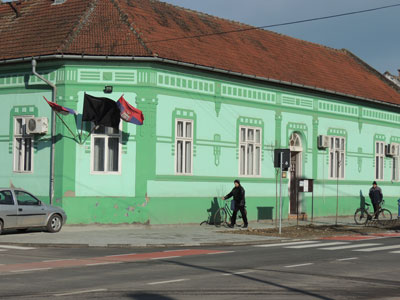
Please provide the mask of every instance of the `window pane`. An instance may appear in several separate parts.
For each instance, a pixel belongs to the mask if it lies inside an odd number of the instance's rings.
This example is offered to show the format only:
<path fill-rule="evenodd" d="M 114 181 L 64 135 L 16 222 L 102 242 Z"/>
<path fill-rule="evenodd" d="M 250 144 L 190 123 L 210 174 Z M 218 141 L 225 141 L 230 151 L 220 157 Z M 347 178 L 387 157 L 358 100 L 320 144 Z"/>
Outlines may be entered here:
<path fill-rule="evenodd" d="M 380 157 L 380 179 L 383 179 L 383 165 L 384 167 L 383 161 L 383 157 Z"/>
<path fill-rule="evenodd" d="M 119 138 L 109 138 L 108 141 L 108 171 L 114 172 L 118 172 L 119 162 Z"/>
<path fill-rule="evenodd" d="M 111 135 L 119 134 L 119 129 L 110 127 L 105 127 L 105 130 L 106 134 Z"/>
<path fill-rule="evenodd" d="M 335 148 L 334 147 L 334 138 L 331 138 L 331 149 Z"/>
<path fill-rule="evenodd" d="M 344 153 L 341 153 L 341 155 L 340 162 L 341 160 L 340 169 L 340 178 L 342 178 L 343 180 L 344 176 L 344 170 L 345 164 Z"/>
<path fill-rule="evenodd" d="M 24 171 L 31 171 L 31 165 L 32 147 L 32 139 L 30 138 L 25 138 L 24 141 L 25 139 L 24 164 Z"/>
<path fill-rule="evenodd" d="M 13 197 L 10 191 L 0 191 L 0 205 L 14 205 L 14 202 Z"/>
<path fill-rule="evenodd" d="M 260 175 L 260 171 L 261 155 L 261 151 L 260 147 L 256 147 L 255 156 L 255 175 Z"/>
<path fill-rule="evenodd" d="M 250 141 L 254 141 L 254 130 L 252 129 L 248 129 L 248 140 Z"/>
<path fill-rule="evenodd" d="M 105 171 L 105 139 L 103 138 L 95 138 L 94 141 L 94 171 Z"/>
<path fill-rule="evenodd" d="M 379 179 L 379 168 L 380 170 L 379 165 L 379 158 L 377 155 L 376 159 L 376 163 L 375 161 L 376 165 L 376 176 L 375 174 L 376 179 Z"/>
<path fill-rule="evenodd" d="M 15 171 L 21 171 L 22 157 L 22 138 L 16 138 L 15 141 L 15 148 L 14 159 L 15 159 L 14 163 L 15 167 Z"/>
<path fill-rule="evenodd" d="M 343 152 L 345 149 L 345 140 L 343 139 L 341 139 L 341 146 L 340 148 Z"/>
<path fill-rule="evenodd" d="M 31 195 L 27 193 L 20 191 L 15 191 L 16 196 L 18 204 L 19 205 L 39 205 L 39 201 Z"/>
<path fill-rule="evenodd" d="M 382 143 L 380 143 L 380 154 L 383 154 L 384 152 L 383 148 L 384 144 Z"/>
<path fill-rule="evenodd" d="M 335 178 L 338 178 L 339 176 L 339 170 L 341 163 L 339 153 L 337 150 L 335 153 Z"/>
<path fill-rule="evenodd" d="M 177 124 L 177 136 L 179 137 L 183 137 L 183 123 L 182 121 L 178 121 Z"/>
<path fill-rule="evenodd" d="M 15 128 L 14 130 L 15 134 L 19 134 L 19 135 L 23 134 L 23 119 L 21 118 L 17 118 L 15 124 Z"/>
<path fill-rule="evenodd" d="M 241 139 L 240 137 L 241 142 L 245 142 L 246 140 L 246 130 L 245 128 L 241 128 L 241 135 L 240 133 Z"/>
<path fill-rule="evenodd" d="M 183 173 L 183 143 L 182 141 L 178 141 L 177 143 L 176 156 L 177 154 L 176 161 L 176 169 L 177 173 Z"/>
<path fill-rule="evenodd" d="M 261 135 L 260 130 L 256 130 L 256 143 L 261 143 Z"/>
<path fill-rule="evenodd" d="M 246 148 L 244 145 L 240 147 L 240 175 L 245 175 L 245 162 L 246 152 Z"/>
<path fill-rule="evenodd" d="M 186 138 L 191 138 L 192 136 L 192 123 L 190 122 L 186 122 L 186 126 L 185 130 Z"/>
<path fill-rule="evenodd" d="M 376 154 L 379 154 L 379 143 L 376 143 Z"/>
<path fill-rule="evenodd" d="M 247 159 L 248 157 L 247 166 L 247 175 L 253 175 L 253 171 L 254 157 L 254 146 L 251 144 L 248 145 L 247 154 Z"/>
<path fill-rule="evenodd" d="M 191 148 L 192 150 L 191 142 L 186 142 L 185 149 L 185 173 L 189 174 L 191 173 L 191 169 L 192 153 Z"/>
<path fill-rule="evenodd" d="M 330 177 L 333 178 L 334 178 L 334 153 L 332 152 L 330 152 Z"/>
<path fill-rule="evenodd" d="M 341 139 L 337 138 L 335 140 L 335 147 L 336 149 L 340 149 L 340 140 Z"/>

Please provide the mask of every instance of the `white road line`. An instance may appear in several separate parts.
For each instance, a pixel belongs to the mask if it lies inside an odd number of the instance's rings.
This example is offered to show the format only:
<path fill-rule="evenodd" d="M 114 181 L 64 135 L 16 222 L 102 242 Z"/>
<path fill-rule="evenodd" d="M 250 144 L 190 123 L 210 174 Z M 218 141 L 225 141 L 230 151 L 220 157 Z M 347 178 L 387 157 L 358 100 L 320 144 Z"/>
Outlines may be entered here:
<path fill-rule="evenodd" d="M 45 260 L 41 262 L 56 262 L 67 261 L 78 260 L 76 259 L 57 259 L 53 260 Z"/>
<path fill-rule="evenodd" d="M 168 259 L 182 257 L 180 256 L 170 256 L 166 257 L 161 257 L 151 258 L 151 260 L 157 260 Z"/>
<path fill-rule="evenodd" d="M 282 243 L 270 244 L 256 245 L 253 247 L 271 247 L 282 246 L 297 245 L 306 244 L 317 243 L 317 241 L 300 241 L 298 242 L 294 242 Z"/>
<path fill-rule="evenodd" d="M 341 246 L 332 247 L 324 248 L 319 248 L 319 250 L 338 250 L 345 249 L 358 248 L 374 246 L 382 245 L 383 244 L 375 243 L 368 243 L 364 244 L 356 244 Z"/>
<path fill-rule="evenodd" d="M 342 261 L 355 260 L 359 258 L 357 257 L 353 257 L 349 258 L 337 259 L 337 261 Z"/>
<path fill-rule="evenodd" d="M 293 265 L 285 266 L 285 268 L 292 268 L 306 266 L 313 265 L 313 263 L 303 263 L 305 264 L 301 264 Z"/>
<path fill-rule="evenodd" d="M 307 248 L 318 247 L 330 246 L 337 245 L 341 245 L 348 244 L 348 242 L 333 242 L 329 243 L 319 243 L 306 245 L 292 246 L 286 247 L 284 248 L 297 249 Z"/>
<path fill-rule="evenodd" d="M 18 246 L 4 245 L 0 245 L 0 248 L 8 249 L 21 250 L 32 250 L 37 248 L 31 247 L 26 247 Z"/>
<path fill-rule="evenodd" d="M 55 294 L 53 295 L 57 297 L 64 296 L 75 295 L 88 293 L 103 292 L 107 291 L 107 289 L 94 289 L 92 290 L 86 290 L 71 292 L 59 294 Z"/>
<path fill-rule="evenodd" d="M 392 251 L 389 253 L 395 253 L 396 254 L 400 253 L 400 251 Z"/>
<path fill-rule="evenodd" d="M 41 271 L 50 270 L 53 268 L 36 268 L 34 269 L 28 269 L 22 270 L 18 270 L 10 271 L 13 273 L 26 272 L 37 271 Z"/>
<path fill-rule="evenodd" d="M 164 281 L 156 282 L 146 283 L 149 285 L 153 285 L 164 284 L 173 283 L 185 281 L 190 280 L 188 279 L 177 279 L 175 280 Z"/>
<path fill-rule="evenodd" d="M 181 249 L 177 250 L 166 250 L 162 252 L 167 252 L 165 253 L 170 252 L 176 252 L 180 251 L 180 252 L 184 251 L 188 251 L 190 249 Z"/>
<path fill-rule="evenodd" d="M 2 249 L 0 249 L 0 253 L 2 251 L 6 251 L 8 250 Z"/>
<path fill-rule="evenodd" d="M 352 251 L 369 252 L 378 251 L 394 249 L 400 248 L 400 245 L 393 245 L 389 246 L 376 247 L 364 249 L 358 249 Z"/>
<path fill-rule="evenodd" d="M 207 253 L 207 255 L 215 255 L 222 254 L 233 253 L 236 251 L 220 251 L 222 252 L 211 253 Z"/>
<path fill-rule="evenodd" d="M 223 276 L 227 276 L 238 275 L 250 273 L 255 272 L 255 270 L 250 270 L 248 271 L 244 271 L 229 273 L 225 273 L 221 275 Z"/>
<path fill-rule="evenodd" d="M 98 263 L 86 264 L 86 266 L 97 266 L 106 265 L 115 264 L 119 264 L 123 262 L 100 262 L 102 263 Z"/>

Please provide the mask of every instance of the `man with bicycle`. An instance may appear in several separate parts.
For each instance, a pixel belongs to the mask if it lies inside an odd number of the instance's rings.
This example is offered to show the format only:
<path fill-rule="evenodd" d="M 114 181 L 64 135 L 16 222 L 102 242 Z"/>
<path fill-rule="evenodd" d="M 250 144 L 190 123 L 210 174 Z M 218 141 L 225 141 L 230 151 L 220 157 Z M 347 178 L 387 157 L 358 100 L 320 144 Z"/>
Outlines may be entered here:
<path fill-rule="evenodd" d="M 229 227 L 233 228 L 236 222 L 236 219 L 238 211 L 240 210 L 243 220 L 244 223 L 243 228 L 247 228 L 248 226 L 248 222 L 246 214 L 245 205 L 245 191 L 243 187 L 241 186 L 240 182 L 237 178 L 234 182 L 235 187 L 232 190 L 229 194 L 222 198 L 222 200 L 228 199 L 232 197 L 233 195 L 234 204 L 234 208 L 231 220 L 231 225 L 230 223 Z"/>
<path fill-rule="evenodd" d="M 369 191 L 369 196 L 373 205 L 374 211 L 374 219 L 377 219 L 377 215 L 376 215 L 379 210 L 380 206 L 381 201 L 382 203 L 383 197 L 383 196 L 381 188 L 378 186 L 376 181 L 374 181 L 372 186 Z"/>

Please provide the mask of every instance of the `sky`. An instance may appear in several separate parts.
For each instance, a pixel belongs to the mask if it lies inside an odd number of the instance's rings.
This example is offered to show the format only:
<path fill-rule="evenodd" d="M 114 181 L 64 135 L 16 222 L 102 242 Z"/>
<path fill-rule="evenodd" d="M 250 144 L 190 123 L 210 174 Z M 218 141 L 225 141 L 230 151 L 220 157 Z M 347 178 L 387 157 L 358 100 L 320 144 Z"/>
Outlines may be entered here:
<path fill-rule="evenodd" d="M 339 49 L 344 48 L 349 50 L 381 73 L 388 71 L 397 76 L 400 66 L 400 5 L 398 7 L 331 19 L 300 24 L 277 27 L 269 29 L 274 31 L 294 37 Z M 224 18 L 241 22 L 255 26 L 262 26 L 311 18 L 320 17 L 395 4 L 400 4 L 400 0 L 161 0 L 169 3 Z"/>

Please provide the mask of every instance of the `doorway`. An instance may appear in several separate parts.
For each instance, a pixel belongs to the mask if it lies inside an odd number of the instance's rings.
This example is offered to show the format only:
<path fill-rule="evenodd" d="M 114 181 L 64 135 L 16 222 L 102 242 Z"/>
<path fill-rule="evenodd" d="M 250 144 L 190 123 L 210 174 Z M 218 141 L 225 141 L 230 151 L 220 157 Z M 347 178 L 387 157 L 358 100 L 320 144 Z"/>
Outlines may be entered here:
<path fill-rule="evenodd" d="M 303 149 L 302 147 L 301 136 L 297 133 L 293 133 L 290 138 L 289 146 L 291 153 L 291 160 L 289 182 L 290 206 L 290 214 L 294 215 L 301 212 L 301 200 L 299 197 L 299 195 L 297 183 L 299 178 L 301 178 L 302 172 L 302 153 Z"/>

